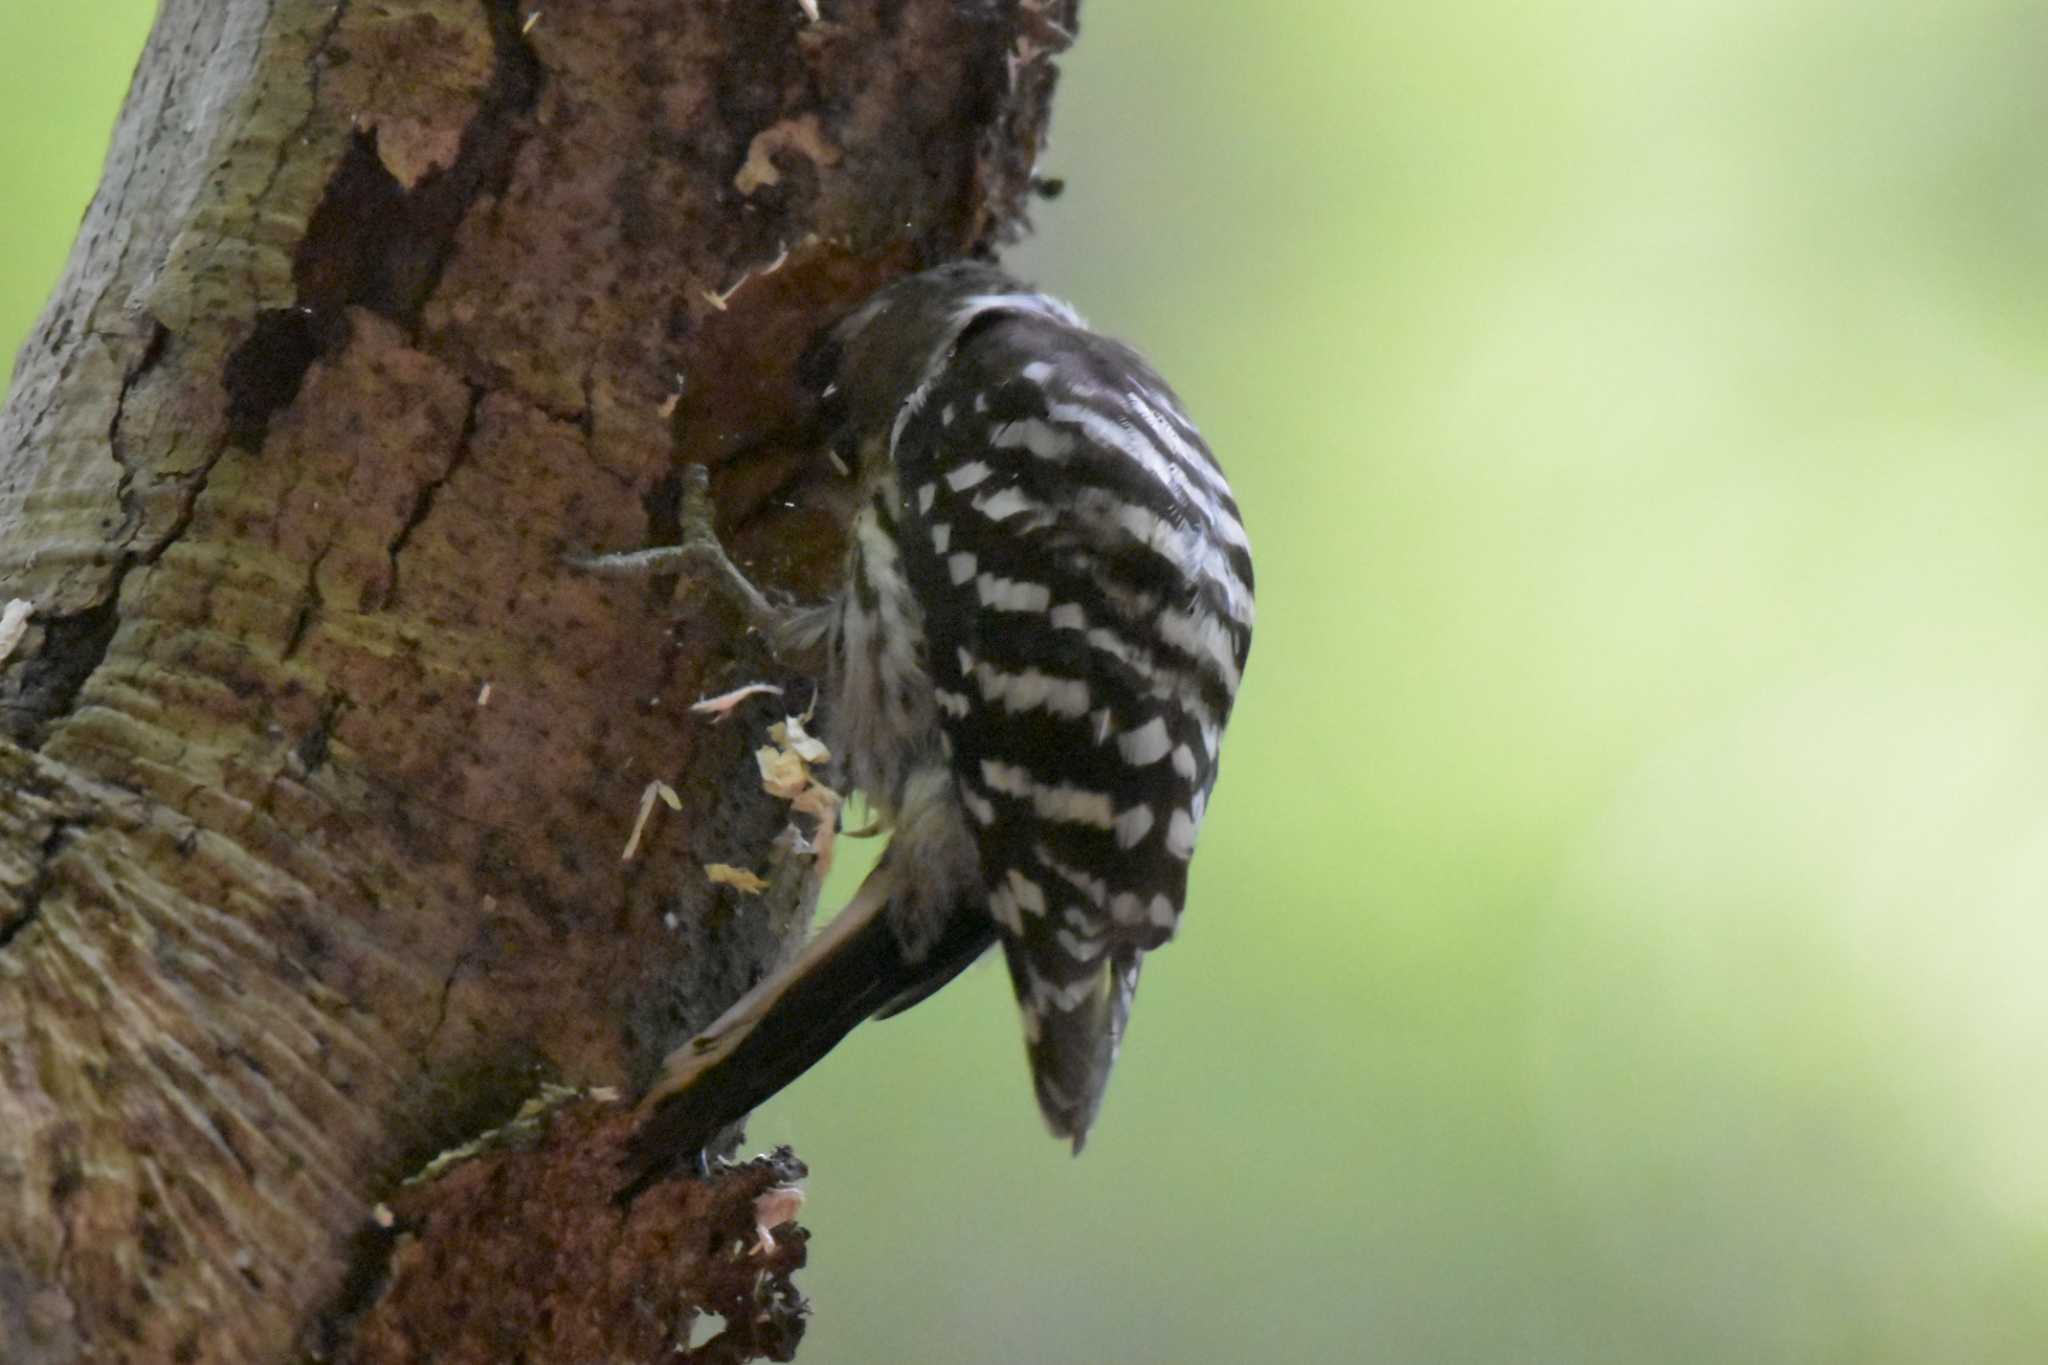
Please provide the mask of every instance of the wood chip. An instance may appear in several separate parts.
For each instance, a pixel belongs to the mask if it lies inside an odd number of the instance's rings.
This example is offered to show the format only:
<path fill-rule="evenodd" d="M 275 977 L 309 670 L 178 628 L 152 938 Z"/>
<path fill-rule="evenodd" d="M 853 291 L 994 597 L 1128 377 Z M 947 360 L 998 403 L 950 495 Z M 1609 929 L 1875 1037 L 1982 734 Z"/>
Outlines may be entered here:
<path fill-rule="evenodd" d="M 0 662 L 4 662 L 16 647 L 26 631 L 33 608 L 33 603 L 26 599 L 16 598 L 8 601 L 4 608 L 0 608 Z"/>
<path fill-rule="evenodd" d="M 756 759 L 761 775 L 763 788 L 770 794 L 786 801 L 794 801 L 810 783 L 807 768 L 801 756 L 790 750 L 776 746 L 762 746 L 756 750 Z"/>
<path fill-rule="evenodd" d="M 790 717 L 770 727 L 770 737 L 779 745 L 797 754 L 807 764 L 815 766 L 829 762 L 831 756 L 828 748 L 821 741 L 810 735 L 799 717 Z"/>
<path fill-rule="evenodd" d="M 690 707 L 692 713 L 712 716 L 715 723 L 726 718 L 739 703 L 752 696 L 765 694 L 781 696 L 783 690 L 780 686 L 758 682 L 754 682 L 718 695 L 701 699 Z"/>
<path fill-rule="evenodd" d="M 795 1186 L 772 1186 L 755 1198 L 754 1207 L 757 1237 L 753 1250 L 755 1255 L 765 1255 L 775 1250 L 776 1244 L 772 1236 L 772 1229 L 793 1221 L 805 1202 L 804 1190 Z"/>
<path fill-rule="evenodd" d="M 630 861 L 635 855 L 643 833 L 656 801 L 660 800 L 672 810 L 680 811 L 681 803 L 678 795 L 668 783 L 657 780 L 649 783 L 641 795 L 636 816 L 629 838 L 621 856 L 621 861 Z"/>
<path fill-rule="evenodd" d="M 708 880 L 714 884 L 730 885 L 744 894 L 757 895 L 769 888 L 769 882 L 749 870 L 722 863 L 704 864 L 704 871 Z"/>

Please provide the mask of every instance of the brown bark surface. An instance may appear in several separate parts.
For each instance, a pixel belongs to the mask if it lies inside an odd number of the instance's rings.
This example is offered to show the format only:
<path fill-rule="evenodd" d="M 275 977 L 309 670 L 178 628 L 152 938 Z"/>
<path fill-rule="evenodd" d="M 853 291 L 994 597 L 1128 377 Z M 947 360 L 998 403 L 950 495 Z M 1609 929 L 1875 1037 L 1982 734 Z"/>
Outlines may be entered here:
<path fill-rule="evenodd" d="M 653 1358 L 709 1310 L 729 1326 L 698 1358 L 734 1361 L 793 1350 L 802 1235 L 755 1241 L 755 1199 L 793 1167 L 746 1167 L 714 1185 L 666 1185 L 624 1213 L 608 1202 L 626 1108 L 603 1097 L 551 1102 L 477 1156 L 405 1185 L 434 1155 L 507 1122 L 548 1083 L 630 1088 L 802 933 L 814 890 L 808 865 L 770 850 L 788 812 L 757 788 L 749 727 L 693 724 L 690 700 L 779 672 L 720 602 L 571 570 L 565 552 L 657 545 L 673 532 L 677 465 L 710 462 L 726 538 L 763 583 L 815 593 L 839 555 L 837 485 L 806 445 L 791 366 L 813 330 L 884 279 L 999 239 L 1019 223 L 1073 0 L 825 0 L 817 23 L 793 0 L 342 0 L 165 0 L 64 279 L 20 357 L 0 429 L 0 596 L 35 610 L 0 674 L 0 1361 L 573 1360 Z M 619 854 L 649 780 L 672 781 L 686 808 L 658 814 L 633 861 Z M 711 860 L 773 874 L 757 899 L 704 882 Z"/>

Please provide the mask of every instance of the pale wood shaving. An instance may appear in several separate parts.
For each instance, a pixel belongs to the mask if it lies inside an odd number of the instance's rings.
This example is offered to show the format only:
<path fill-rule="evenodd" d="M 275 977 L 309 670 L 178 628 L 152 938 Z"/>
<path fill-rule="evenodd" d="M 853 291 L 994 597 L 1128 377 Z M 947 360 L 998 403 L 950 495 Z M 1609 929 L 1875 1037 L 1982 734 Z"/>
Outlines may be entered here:
<path fill-rule="evenodd" d="M 656 780 L 649 783 L 641 795 L 634 823 L 620 861 L 630 861 L 635 855 L 644 830 L 657 800 L 667 805 L 672 810 L 681 811 L 680 798 L 669 784 Z"/>
<path fill-rule="evenodd" d="M 723 863 L 704 864 L 704 871 L 708 880 L 714 884 L 728 885 L 745 894 L 757 895 L 769 888 L 769 882 L 751 871 Z"/>
<path fill-rule="evenodd" d="M 801 756 L 790 750 L 774 746 L 762 746 L 756 750 L 756 760 L 760 771 L 764 790 L 782 800 L 792 801 L 811 783 L 807 768 Z"/>
<path fill-rule="evenodd" d="M 0 608 L 0 662 L 4 662 L 16 647 L 26 631 L 33 608 L 33 603 L 27 599 L 17 598 L 8 601 L 4 608 Z"/>
<path fill-rule="evenodd" d="M 803 1206 L 806 1196 L 799 1186 L 772 1186 L 755 1198 L 754 1209 L 757 1237 L 753 1250 L 755 1255 L 770 1254 L 776 1246 L 771 1229 L 793 1221 Z"/>
<path fill-rule="evenodd" d="M 724 720 L 739 703 L 755 695 L 782 695 L 783 689 L 777 685 L 759 682 L 754 682 L 721 694 L 701 699 L 690 707 L 691 713 L 712 716 L 715 722 Z"/>
<path fill-rule="evenodd" d="M 829 762 L 831 755 L 826 745 L 808 733 L 801 717 L 789 717 L 770 727 L 770 737 L 779 745 L 797 754 L 807 765 L 818 766 Z"/>
<path fill-rule="evenodd" d="M 793 118 L 785 119 L 763 130 L 752 139 L 746 160 L 734 176 L 733 185 L 742 195 L 752 195 L 758 188 L 779 184 L 782 172 L 774 165 L 773 158 L 777 152 L 794 152 L 806 157 L 820 167 L 836 166 L 841 158 L 841 151 L 830 142 L 822 122 L 816 114 L 806 114 Z M 783 263 L 779 258 L 764 271 L 750 273 L 768 273 Z M 724 295 L 728 297 L 738 289 L 736 285 Z"/>
<path fill-rule="evenodd" d="M 830 748 L 807 729 L 816 701 L 800 715 L 788 715 L 768 727 L 769 743 L 755 749 L 755 758 L 764 791 L 790 805 L 792 814 L 808 817 L 815 827 L 807 834 L 794 820 L 772 843 L 776 849 L 814 858 L 813 873 L 822 879 L 830 870 L 843 796 L 814 776 L 814 770 L 832 761 Z M 781 695 L 781 688 L 758 682 L 696 703 L 691 710 L 722 720 L 744 698 L 766 692 Z"/>

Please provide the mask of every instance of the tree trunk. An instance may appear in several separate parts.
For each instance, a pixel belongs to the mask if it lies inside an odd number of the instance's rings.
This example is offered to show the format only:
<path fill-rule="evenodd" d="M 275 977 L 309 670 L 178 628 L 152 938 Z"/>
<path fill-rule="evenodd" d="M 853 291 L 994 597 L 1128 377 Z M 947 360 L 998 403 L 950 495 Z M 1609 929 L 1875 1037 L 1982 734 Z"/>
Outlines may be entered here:
<path fill-rule="evenodd" d="M 42 1362 L 551 1361 L 655 1358 L 714 1310 L 728 1327 L 697 1359 L 787 1358 L 802 1322 L 787 1275 L 804 1256 L 800 1232 L 757 1242 L 755 1198 L 799 1169 L 788 1158 L 610 1205 L 627 1106 L 590 1086 L 629 1090 L 802 934 L 816 882 L 808 860 L 772 846 L 790 812 L 760 788 L 747 716 L 714 729 L 686 711 L 700 694 L 783 676 L 723 603 L 568 568 L 565 553 L 657 545 L 674 532 L 678 465 L 709 462 L 727 541 L 765 583 L 815 594 L 837 569 L 842 486 L 805 445 L 792 365 L 812 330 L 888 277 L 998 240 L 1020 223 L 1073 0 L 825 0 L 815 22 L 797 0 L 552 0 L 529 12 L 502 0 L 165 0 L 63 281 L 21 356 L 0 431 L 0 594 L 34 610 L 0 672 L 0 1360 Z M 631 861 L 620 854 L 650 781 L 673 782 L 684 809 L 657 810 Z M 426 1163 L 510 1119 L 548 1083 L 564 1085 L 469 1160 Z M 734 862 L 770 876 L 761 897 L 706 883 L 701 863 Z"/>

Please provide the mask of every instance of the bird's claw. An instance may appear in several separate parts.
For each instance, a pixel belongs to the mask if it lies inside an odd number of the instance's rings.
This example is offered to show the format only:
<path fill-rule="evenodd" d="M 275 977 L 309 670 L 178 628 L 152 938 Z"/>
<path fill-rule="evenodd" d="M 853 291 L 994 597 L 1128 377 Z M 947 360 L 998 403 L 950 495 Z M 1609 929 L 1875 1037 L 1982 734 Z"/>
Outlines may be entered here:
<path fill-rule="evenodd" d="M 680 534 L 676 544 L 632 551 L 590 555 L 571 554 L 566 561 L 578 569 L 607 575 L 640 577 L 671 573 L 683 575 L 714 590 L 732 602 L 755 630 L 774 640 L 790 614 L 769 601 L 728 556 L 715 530 L 715 509 L 710 496 L 708 467 L 693 463 L 683 468 L 679 514 Z"/>

